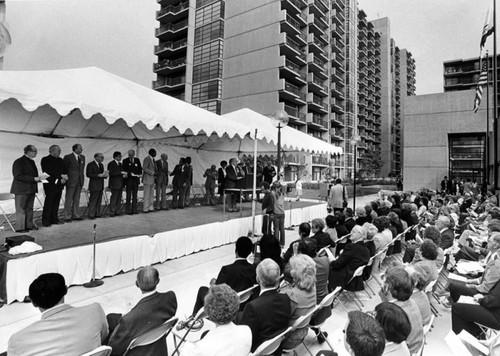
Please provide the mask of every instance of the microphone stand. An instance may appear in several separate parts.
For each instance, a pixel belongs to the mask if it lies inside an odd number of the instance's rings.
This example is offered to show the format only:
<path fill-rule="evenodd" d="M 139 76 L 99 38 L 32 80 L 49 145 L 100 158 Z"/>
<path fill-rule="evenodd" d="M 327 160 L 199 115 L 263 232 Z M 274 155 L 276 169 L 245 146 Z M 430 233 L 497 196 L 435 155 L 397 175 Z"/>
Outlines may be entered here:
<path fill-rule="evenodd" d="M 101 280 L 97 280 L 95 279 L 96 269 L 96 224 L 94 224 L 93 229 L 94 229 L 93 240 L 93 271 L 91 280 L 88 282 L 82 285 L 86 288 L 92 288 L 100 286 L 104 284 L 105 283 Z"/>

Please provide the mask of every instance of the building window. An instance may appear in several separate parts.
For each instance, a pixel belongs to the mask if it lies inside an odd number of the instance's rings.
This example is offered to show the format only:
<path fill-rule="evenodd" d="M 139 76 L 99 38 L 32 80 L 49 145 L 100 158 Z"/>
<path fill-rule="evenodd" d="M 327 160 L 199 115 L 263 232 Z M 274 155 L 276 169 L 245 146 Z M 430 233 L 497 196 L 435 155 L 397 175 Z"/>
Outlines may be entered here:
<path fill-rule="evenodd" d="M 466 179 L 469 178 L 478 182 L 483 182 L 485 170 L 484 160 L 485 133 L 478 133 L 476 134 L 450 134 L 448 138 L 449 144 L 449 174 L 450 178 Z"/>
<path fill-rule="evenodd" d="M 321 167 L 317 167 L 313 166 L 312 169 L 312 180 L 315 181 L 320 181 L 321 179 L 321 172 L 322 168 Z"/>
<path fill-rule="evenodd" d="M 222 77 L 222 62 L 223 61 L 219 60 L 214 61 L 195 66 L 193 69 L 193 83 L 196 83 L 213 79 L 220 78 Z"/>
<path fill-rule="evenodd" d="M 223 38 L 224 34 L 223 26 L 223 22 L 224 21 L 220 20 L 209 24 L 195 29 L 194 45 L 195 46 L 209 42 L 219 38 Z"/>
<path fill-rule="evenodd" d="M 215 60 L 216 59 L 222 58 L 223 54 L 223 40 L 216 40 L 218 41 L 211 42 L 207 44 L 194 48 L 193 64 L 195 65 L 206 62 Z"/>
<path fill-rule="evenodd" d="M 195 85 L 192 86 L 192 102 L 196 103 L 197 102 L 206 101 L 214 99 L 217 99 L 221 97 L 222 84 L 220 80 L 215 80 L 213 81 L 207 82 Z"/>
<path fill-rule="evenodd" d="M 197 0 L 196 5 L 197 8 L 200 8 L 205 6 L 217 0 Z"/>
<path fill-rule="evenodd" d="M 219 115 L 221 114 L 221 102 L 218 100 L 211 100 L 213 101 L 209 101 L 201 103 L 196 104 L 196 106 L 197 106 L 211 112 L 215 113 Z"/>
<path fill-rule="evenodd" d="M 195 27 L 199 27 L 212 22 L 216 20 L 224 17 L 224 3 L 220 1 L 212 4 L 208 6 L 202 8 L 196 11 Z"/>

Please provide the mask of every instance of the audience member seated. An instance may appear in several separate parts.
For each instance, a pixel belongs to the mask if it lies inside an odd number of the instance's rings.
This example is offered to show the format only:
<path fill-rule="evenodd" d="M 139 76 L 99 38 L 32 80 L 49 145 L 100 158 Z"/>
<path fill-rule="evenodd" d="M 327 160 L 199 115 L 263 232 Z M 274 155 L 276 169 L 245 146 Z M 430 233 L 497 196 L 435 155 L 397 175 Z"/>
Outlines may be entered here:
<path fill-rule="evenodd" d="M 350 311 L 348 314 L 348 319 L 345 328 L 345 345 L 347 350 L 351 356 L 380 356 L 384 354 L 385 344 L 384 330 L 374 318 L 367 314 L 360 311 Z"/>
<path fill-rule="evenodd" d="M 252 343 L 251 350 L 252 352 L 263 342 L 270 339 L 286 329 L 290 323 L 291 317 L 291 307 L 290 298 L 285 294 L 278 293 L 277 289 L 279 285 L 281 272 L 278 263 L 268 258 L 261 261 L 257 268 L 257 281 L 261 288 L 260 296 L 247 304 L 244 309 L 239 324 L 249 326 L 252 332 Z M 277 349 L 276 355 L 281 355 L 281 350 Z"/>
<path fill-rule="evenodd" d="M 359 207 L 355 209 L 355 214 L 356 218 L 355 223 L 358 225 L 363 226 L 364 223 L 368 222 L 367 214 L 365 208 L 363 207 Z"/>
<path fill-rule="evenodd" d="M 153 267 L 146 267 L 140 269 L 137 274 L 136 285 L 141 291 L 143 297 L 130 312 L 122 316 L 118 324 L 111 333 L 109 344 L 112 348 L 112 355 L 123 355 L 132 340 L 139 336 L 160 325 L 174 316 L 177 309 L 177 302 L 175 294 L 172 290 L 165 293 L 160 293 L 156 291 L 157 286 L 160 280 L 158 270 Z M 165 338 L 163 337 L 151 345 L 135 348 L 128 352 L 126 356 L 132 356 L 136 355 L 149 356 L 167 354 Z"/>
<path fill-rule="evenodd" d="M 392 239 L 396 238 L 396 237 L 404 231 L 402 224 L 398 215 L 393 211 L 391 211 L 387 216 L 387 217 L 389 221 L 389 231 L 390 229 L 392 235 Z M 402 250 L 401 245 L 401 240 L 396 240 L 393 245 L 389 247 L 388 251 L 388 255 L 397 254 L 401 253 Z"/>
<path fill-rule="evenodd" d="M 325 233 L 329 234 L 330 238 L 333 243 L 331 244 L 332 248 L 336 243 L 338 239 L 339 238 L 338 233 L 336 228 L 338 220 L 336 216 L 332 215 L 327 215 L 325 219 L 326 226 Z"/>
<path fill-rule="evenodd" d="M 357 225 L 353 227 L 350 238 L 352 243 L 346 245 L 343 251 L 337 259 L 333 260 L 330 264 L 329 285 L 332 290 L 338 286 L 340 286 L 350 291 L 359 291 L 364 289 L 362 276 L 361 278 L 356 278 L 348 284 L 349 281 L 358 267 L 362 266 L 367 264 L 370 258 L 370 250 L 365 246 L 364 241 L 366 237 L 366 231 L 362 226 Z"/>
<path fill-rule="evenodd" d="M 182 349 L 181 356 L 249 356 L 252 340 L 252 334 L 250 328 L 245 325 L 235 325 L 233 322 L 239 309 L 239 298 L 236 292 L 226 284 L 216 284 L 211 286 L 204 300 L 204 309 L 208 319 L 215 324 L 215 328 L 209 331 L 201 340 L 194 343 L 187 343 Z"/>
<path fill-rule="evenodd" d="M 424 241 L 416 251 L 415 256 L 411 264 L 420 267 L 424 274 L 424 278 L 429 282 L 437 280 L 438 276 L 438 271 L 436 265 L 436 260 L 438 253 L 436 244 L 429 239 L 425 239 Z"/>
<path fill-rule="evenodd" d="M 423 334 L 423 323 L 419 308 L 415 301 L 411 299 L 411 297 L 413 290 L 413 284 L 411 278 L 403 267 L 391 267 L 386 271 L 384 284 L 381 291 L 381 294 L 390 294 L 393 303 L 401 307 L 406 313 L 411 325 L 411 332 L 406 341 L 409 349 L 412 354 L 416 353 L 422 345 L 424 335 Z"/>
<path fill-rule="evenodd" d="M 293 249 L 298 247 L 298 243 L 304 238 L 308 238 L 310 234 L 311 229 L 311 225 L 307 222 L 304 222 L 299 225 L 298 231 L 299 239 L 296 240 L 291 243 L 290 243 L 289 247 L 283 256 L 283 261 L 286 265 L 288 263 L 291 257 L 295 254 Z"/>
<path fill-rule="evenodd" d="M 496 232 L 491 235 L 490 239 L 489 248 L 491 253 L 491 257 L 486 265 L 482 276 L 477 278 L 469 278 L 465 283 L 457 281 L 450 281 L 449 287 L 450 297 L 455 304 L 462 295 L 467 296 L 473 296 L 479 294 L 488 294 L 493 287 L 500 279 L 500 233 Z"/>
<path fill-rule="evenodd" d="M 435 226 L 438 230 L 440 232 L 441 238 L 440 244 L 438 246 L 444 250 L 452 246 L 453 246 L 454 241 L 455 237 L 453 230 L 450 228 L 451 224 L 450 218 L 446 216 L 440 216 L 436 221 Z"/>
<path fill-rule="evenodd" d="M 426 325 L 430 322 L 432 315 L 429 299 L 424 291 L 425 287 L 429 282 L 424 278 L 424 273 L 420 268 L 413 265 L 405 266 L 405 269 L 411 277 L 414 288 L 410 299 L 414 300 L 418 307 L 422 318 L 423 325 Z"/>
<path fill-rule="evenodd" d="M 444 253 L 443 249 L 439 247 L 440 243 L 440 238 L 441 236 L 438 229 L 434 226 L 431 225 L 426 227 L 424 231 L 423 236 L 424 240 L 429 238 L 437 247 L 437 256 L 435 260 L 436 268 L 440 269 L 444 262 Z M 417 242 L 412 244 L 408 244 L 407 248 L 403 257 L 403 262 L 408 263 L 413 261 L 417 263 L 419 257 L 415 258 L 415 254 L 416 250 L 420 248 L 420 246 Z"/>
<path fill-rule="evenodd" d="M 354 213 L 352 209 L 350 208 L 345 208 L 344 211 L 345 222 L 344 223 L 346 228 L 348 232 L 351 232 L 352 228 L 356 225 L 356 221 L 354 219 Z"/>
<path fill-rule="evenodd" d="M 459 244 L 462 246 L 460 250 L 455 256 L 455 260 L 458 261 L 462 259 L 466 260 L 477 261 L 481 259 L 481 258 L 485 258 L 489 251 L 487 247 L 482 241 L 488 241 L 491 235 L 495 232 L 500 232 L 500 220 L 494 219 L 489 222 L 487 229 L 487 234 L 478 237 L 475 242 L 470 235 L 464 240 L 462 236 L 459 240 Z"/>
<path fill-rule="evenodd" d="M 96 303 L 81 307 L 73 307 L 65 303 L 64 300 L 67 290 L 64 277 L 57 273 L 48 273 L 41 275 L 33 281 L 29 287 L 29 296 L 34 307 L 39 309 L 42 314 L 41 320 L 37 321 L 14 334 L 9 339 L 7 352 L 9 356 L 42 356 L 65 355 L 80 355 L 99 347 L 108 335 L 108 326 L 104 312 L 101 306 Z"/>
<path fill-rule="evenodd" d="M 406 356 L 410 356 L 410 352 L 406 343 L 406 341 L 411 331 L 411 325 L 407 315 L 403 309 L 394 303 L 386 302 L 382 302 L 375 307 L 375 318 L 383 329 L 385 337 L 385 349 L 383 355 Z"/>
<path fill-rule="evenodd" d="M 380 216 L 373 220 L 373 225 L 377 227 L 378 231 L 375 235 L 373 239 L 376 249 L 376 253 L 384 249 L 392 240 L 392 234 L 388 228 L 389 226 L 389 221 L 386 216 Z M 386 256 L 381 256 L 384 257 Z"/>
<path fill-rule="evenodd" d="M 344 236 L 349 234 L 349 232 L 346 226 L 345 225 L 345 217 L 343 213 L 341 212 L 336 212 L 334 215 L 337 220 L 337 224 L 336 224 L 335 228 L 337 232 L 338 239 L 340 239 Z"/>
<path fill-rule="evenodd" d="M 260 251 L 260 261 L 269 258 L 277 263 L 281 271 L 285 270 L 284 269 L 284 264 L 283 260 L 281 256 L 282 249 L 278 239 L 274 235 L 266 234 L 261 237 L 259 241 Z"/>
<path fill-rule="evenodd" d="M 488 295 L 484 295 L 479 293 L 473 297 L 478 304 L 478 305 L 467 303 L 454 303 L 452 306 L 452 329 L 455 334 L 459 334 L 463 330 L 465 330 L 475 337 L 478 338 L 481 334 L 481 330 L 476 323 L 495 330 L 500 330 L 500 282 L 497 282 Z"/>
<path fill-rule="evenodd" d="M 324 247 L 329 246 L 334 246 L 335 242 L 331 240 L 330 235 L 322 230 L 325 228 L 325 221 L 320 218 L 316 218 L 311 221 L 311 230 L 314 235 L 310 237 L 315 240 L 316 240 L 318 250 Z"/>
<path fill-rule="evenodd" d="M 372 214 L 373 210 L 371 204 L 368 204 L 364 206 L 364 208 L 366 212 L 366 222 L 371 223 L 372 223 L 373 218 Z"/>
<path fill-rule="evenodd" d="M 236 241 L 235 248 L 235 261 L 231 264 L 222 267 L 217 278 L 210 281 L 210 286 L 224 283 L 231 287 L 235 292 L 240 292 L 249 288 L 255 285 L 256 275 L 256 269 L 254 265 L 248 263 L 247 259 L 253 250 L 253 242 L 246 236 L 242 236 Z M 205 296 L 208 292 L 208 287 L 203 286 L 199 288 L 194 308 L 191 317 L 194 317 L 203 305 Z"/>
<path fill-rule="evenodd" d="M 317 299 L 316 288 L 316 264 L 312 258 L 304 254 L 298 254 L 290 259 L 291 273 L 293 279 L 293 283 L 281 289 L 280 292 L 286 294 L 290 298 L 291 308 L 291 319 L 289 325 L 290 327 L 300 317 L 306 314 L 315 308 Z M 299 345 L 308 333 L 308 326 L 294 331 L 284 340 L 283 347 L 286 349 L 290 349 Z"/>

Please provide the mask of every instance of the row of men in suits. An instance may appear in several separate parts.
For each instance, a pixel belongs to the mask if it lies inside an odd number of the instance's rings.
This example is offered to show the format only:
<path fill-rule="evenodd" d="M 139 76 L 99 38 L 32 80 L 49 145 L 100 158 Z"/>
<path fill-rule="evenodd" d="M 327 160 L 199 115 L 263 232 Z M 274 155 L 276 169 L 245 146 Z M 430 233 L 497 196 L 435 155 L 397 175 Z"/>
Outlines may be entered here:
<path fill-rule="evenodd" d="M 29 286 L 29 295 L 34 307 L 38 308 L 42 314 L 41 319 L 12 335 L 8 342 L 8 348 L 7 355 L 12 356 L 24 356 L 81 355 L 91 351 L 101 345 L 109 344 L 112 348 L 112 355 L 123 355 L 131 341 L 146 332 L 162 324 L 174 316 L 177 310 L 177 302 L 175 293 L 171 291 L 162 294 L 156 290 L 160 280 L 158 270 L 152 267 L 144 267 L 137 272 L 136 285 L 142 293 L 142 297 L 136 305 L 126 314 L 110 314 L 106 316 L 101 306 L 97 303 L 81 307 L 74 307 L 65 303 L 65 297 L 67 290 L 64 277 L 57 273 L 42 274 Z M 147 346 L 129 350 L 128 356 L 140 355 L 144 356 L 167 355 L 165 336 Z"/>

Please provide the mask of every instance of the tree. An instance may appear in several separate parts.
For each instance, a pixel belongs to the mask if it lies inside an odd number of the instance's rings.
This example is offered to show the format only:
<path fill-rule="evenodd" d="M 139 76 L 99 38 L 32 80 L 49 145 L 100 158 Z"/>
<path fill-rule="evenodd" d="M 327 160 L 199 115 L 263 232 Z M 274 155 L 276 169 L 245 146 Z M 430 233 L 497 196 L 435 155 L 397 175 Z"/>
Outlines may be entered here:
<path fill-rule="evenodd" d="M 381 169 L 383 165 L 381 158 L 381 152 L 378 150 L 368 150 L 361 156 L 360 163 L 360 168 L 358 171 L 359 176 L 364 177 L 373 177 L 379 175 Z"/>

